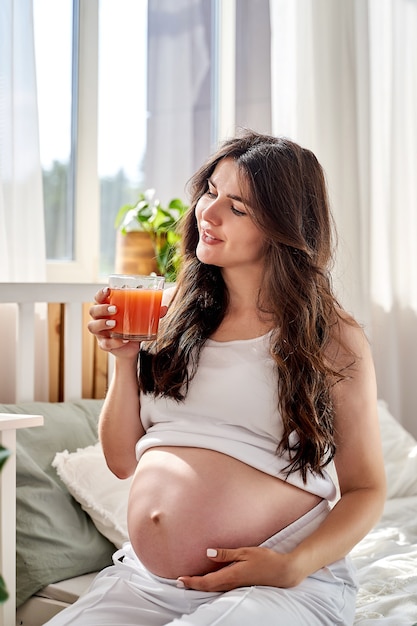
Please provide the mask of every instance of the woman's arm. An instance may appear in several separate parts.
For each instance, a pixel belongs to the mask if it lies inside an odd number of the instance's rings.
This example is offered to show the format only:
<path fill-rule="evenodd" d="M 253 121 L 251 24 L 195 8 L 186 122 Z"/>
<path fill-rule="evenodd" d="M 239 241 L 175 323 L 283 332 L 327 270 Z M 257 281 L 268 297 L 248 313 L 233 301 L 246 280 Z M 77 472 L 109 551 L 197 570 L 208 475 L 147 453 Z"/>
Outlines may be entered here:
<path fill-rule="evenodd" d="M 122 479 L 129 477 L 134 473 L 137 463 L 135 452 L 135 446 L 137 442 L 145 433 L 140 418 L 140 406 L 137 373 L 137 361 L 136 356 L 132 358 L 116 357 L 113 376 L 102 408 L 99 420 L 99 436 L 108 467 L 118 477 Z"/>
<path fill-rule="evenodd" d="M 95 295 L 95 304 L 90 309 L 91 320 L 88 324 L 89 331 L 96 337 L 100 348 L 113 354 L 115 358 L 114 372 L 102 409 L 99 420 L 99 434 L 107 464 L 111 471 L 120 478 L 126 478 L 133 474 L 137 464 L 135 452 L 136 443 L 143 436 L 144 431 L 140 418 L 140 405 L 137 372 L 137 359 L 140 346 L 139 342 L 130 341 L 126 342 L 120 339 L 112 338 L 110 333 L 115 324 L 112 316 L 115 312 L 114 307 L 109 306 L 109 289 L 106 287 Z M 164 316 L 174 293 L 175 286 L 164 291 L 160 316 Z"/>
<path fill-rule="evenodd" d="M 113 353 L 115 360 L 113 376 L 102 408 L 99 420 L 99 434 L 107 464 L 113 473 L 120 478 L 125 478 L 133 474 L 136 468 L 135 445 L 144 432 L 140 419 L 140 410 L 137 371 L 137 359 L 140 343 L 131 341 L 127 342 L 109 336 L 114 323 L 111 316 L 115 314 L 114 307 L 109 306 L 109 290 L 105 288 L 96 294 L 95 298 L 96 304 L 90 308 L 90 315 L 92 319 L 88 324 L 88 329 L 97 339 L 100 349 Z"/>
<path fill-rule="evenodd" d="M 350 377 L 334 386 L 335 426 L 337 450 L 335 462 L 340 484 L 341 498 L 318 529 L 305 539 L 290 554 L 280 554 L 264 548 L 244 548 L 231 550 L 216 546 L 217 556 L 211 557 L 213 561 L 230 565 L 210 574 L 200 577 L 181 576 L 180 581 L 190 588 L 211 591 L 222 591 L 240 586 L 257 585 L 270 585 L 280 587 L 291 587 L 300 583 L 305 577 L 345 556 L 373 527 L 381 515 L 385 498 L 385 477 L 377 411 L 377 394 L 374 367 L 369 345 L 361 329 L 356 325 L 341 323 L 342 342 L 356 357 L 354 366 L 349 369 Z M 333 358 L 342 368 L 348 364 L 346 352 L 340 348 Z"/>
<path fill-rule="evenodd" d="M 294 550 L 293 555 L 299 567 L 301 578 L 319 568 L 343 557 L 371 530 L 381 516 L 386 494 L 386 485 L 377 408 L 377 392 L 373 360 L 368 342 L 362 330 L 357 326 L 342 324 L 342 341 L 357 357 L 349 378 L 335 385 L 333 393 L 335 408 L 335 433 L 337 450 L 335 460 L 339 481 L 341 497 L 321 526 Z"/>

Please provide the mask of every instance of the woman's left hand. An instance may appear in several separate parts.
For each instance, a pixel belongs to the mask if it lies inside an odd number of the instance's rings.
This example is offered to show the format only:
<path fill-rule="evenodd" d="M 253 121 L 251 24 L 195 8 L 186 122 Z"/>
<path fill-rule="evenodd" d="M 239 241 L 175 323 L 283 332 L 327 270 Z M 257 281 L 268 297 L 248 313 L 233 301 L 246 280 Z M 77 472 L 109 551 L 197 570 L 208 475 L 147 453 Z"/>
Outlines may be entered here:
<path fill-rule="evenodd" d="M 235 549 L 218 549 L 216 557 L 209 554 L 217 551 L 209 550 L 207 555 L 211 561 L 225 565 L 220 569 L 202 576 L 182 576 L 178 578 L 179 585 L 183 584 L 186 588 L 191 589 L 212 592 L 223 592 L 237 588 L 258 585 L 288 588 L 299 584 L 303 578 L 297 571 L 295 560 L 288 554 L 277 553 L 267 548 L 259 547 L 247 547 Z"/>

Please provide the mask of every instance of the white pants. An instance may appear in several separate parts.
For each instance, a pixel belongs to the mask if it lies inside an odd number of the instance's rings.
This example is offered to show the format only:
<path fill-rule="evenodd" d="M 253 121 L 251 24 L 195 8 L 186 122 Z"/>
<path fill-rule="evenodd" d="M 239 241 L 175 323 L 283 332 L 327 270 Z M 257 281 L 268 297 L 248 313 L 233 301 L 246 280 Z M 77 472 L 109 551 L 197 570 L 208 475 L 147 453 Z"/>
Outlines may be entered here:
<path fill-rule="evenodd" d="M 113 555 L 114 565 L 105 569 L 96 577 L 88 591 L 78 601 L 48 621 L 47 626 L 164 626 L 253 626 L 259 622 L 264 626 L 348 626 L 353 624 L 355 611 L 356 587 L 355 574 L 349 558 L 343 559 L 314 573 L 296 587 L 288 589 L 265 586 L 245 587 L 222 593 L 203 592 L 177 588 L 175 580 L 162 578 L 152 574 L 140 563 L 129 542 Z M 324 500 L 310 512 L 266 541 L 262 545 L 278 552 L 288 552 L 318 527 L 328 513 L 328 504 Z"/>

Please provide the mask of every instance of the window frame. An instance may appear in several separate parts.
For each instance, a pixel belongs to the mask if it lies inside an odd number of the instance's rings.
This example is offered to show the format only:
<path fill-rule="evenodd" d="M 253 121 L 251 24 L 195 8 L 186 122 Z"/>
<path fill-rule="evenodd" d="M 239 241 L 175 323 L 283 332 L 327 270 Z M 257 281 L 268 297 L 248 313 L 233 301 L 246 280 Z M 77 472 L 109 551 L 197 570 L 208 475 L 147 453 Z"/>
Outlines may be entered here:
<path fill-rule="evenodd" d="M 52 282 L 92 282 L 100 280 L 100 183 L 98 167 L 98 119 L 99 85 L 99 0 L 73 0 L 75 17 L 77 22 L 74 29 L 74 46 L 78 45 L 75 57 L 78 61 L 73 76 L 74 85 L 73 92 L 77 96 L 72 108 L 73 126 L 71 144 L 71 163 L 74 185 L 73 193 L 74 207 L 73 260 L 47 260 L 47 281 Z M 213 91 L 213 118 L 212 135 L 213 149 L 220 141 L 233 132 L 237 118 L 236 85 L 237 39 L 236 27 L 237 7 L 236 0 L 213 0 L 213 13 L 216 24 L 216 40 L 217 54 L 212 58 L 213 68 L 212 78 L 217 84 Z M 268 133 L 270 124 L 267 108 L 264 104 L 262 110 L 268 119 L 264 131 Z M 248 111 L 249 118 L 254 119 L 253 112 Z M 259 125 L 259 115 L 254 124 Z"/>
<path fill-rule="evenodd" d="M 98 275 L 99 253 L 100 203 L 98 169 L 98 22 L 99 0 L 90 0 L 86 2 L 74 1 L 74 16 L 77 16 L 74 40 L 76 44 L 78 30 L 78 47 L 77 51 L 78 63 L 73 75 L 77 85 L 72 89 L 77 95 L 76 101 L 73 105 L 73 127 L 71 143 L 71 157 L 74 170 L 74 259 L 70 261 L 47 260 L 47 282 L 87 282 L 97 280 Z"/>

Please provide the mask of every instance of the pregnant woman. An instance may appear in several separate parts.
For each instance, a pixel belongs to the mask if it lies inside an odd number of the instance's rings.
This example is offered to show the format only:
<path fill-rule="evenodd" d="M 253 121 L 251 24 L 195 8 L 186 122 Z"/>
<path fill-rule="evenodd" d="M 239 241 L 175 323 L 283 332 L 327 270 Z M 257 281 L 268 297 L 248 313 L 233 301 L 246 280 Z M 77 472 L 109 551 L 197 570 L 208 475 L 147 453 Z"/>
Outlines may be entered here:
<path fill-rule="evenodd" d="M 224 143 L 191 180 L 191 205 L 182 225 L 183 264 L 176 287 L 166 291 L 159 333 L 155 343 L 126 342 L 109 336 L 115 325 L 106 287 L 97 294 L 89 325 L 101 348 L 115 355 L 114 373 L 100 417 L 99 434 L 109 468 L 122 479 L 134 474 L 128 505 L 129 542 L 113 555 L 114 564 L 99 574 L 84 597 L 49 621 L 49 625 L 202 625 L 247 626 L 260 622 L 266 625 L 317 626 L 353 623 L 356 591 L 355 574 L 347 554 L 380 518 L 385 494 L 384 473 L 378 425 L 375 376 L 370 349 L 362 329 L 336 301 L 328 274 L 332 255 L 332 223 L 323 171 L 313 153 L 288 140 L 248 131 Z"/>

